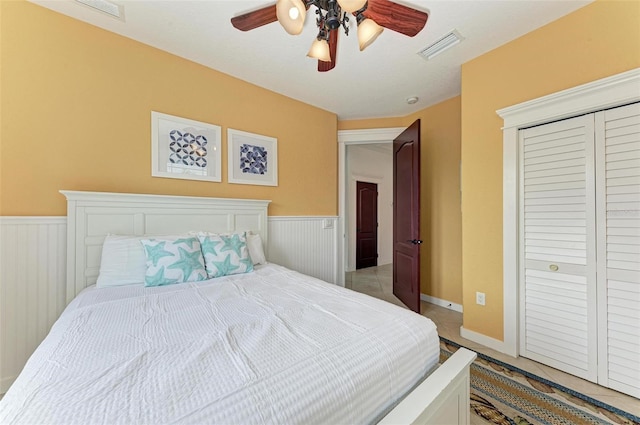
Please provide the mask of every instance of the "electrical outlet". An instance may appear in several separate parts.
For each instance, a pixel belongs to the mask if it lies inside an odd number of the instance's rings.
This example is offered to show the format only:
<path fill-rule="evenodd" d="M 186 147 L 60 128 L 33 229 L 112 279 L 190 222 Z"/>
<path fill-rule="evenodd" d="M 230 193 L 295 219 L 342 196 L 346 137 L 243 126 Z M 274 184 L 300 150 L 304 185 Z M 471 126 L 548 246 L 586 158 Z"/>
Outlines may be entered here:
<path fill-rule="evenodd" d="M 485 305 L 485 293 L 480 292 L 476 292 L 476 303 L 479 305 Z"/>

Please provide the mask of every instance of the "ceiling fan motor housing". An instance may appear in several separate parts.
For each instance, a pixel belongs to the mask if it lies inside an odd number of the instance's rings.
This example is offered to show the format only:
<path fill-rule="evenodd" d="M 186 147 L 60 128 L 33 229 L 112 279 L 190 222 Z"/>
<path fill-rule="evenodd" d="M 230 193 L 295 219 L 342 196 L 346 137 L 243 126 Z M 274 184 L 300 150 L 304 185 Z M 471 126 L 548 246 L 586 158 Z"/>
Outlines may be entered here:
<path fill-rule="evenodd" d="M 340 7 L 337 0 L 320 0 L 318 5 L 321 9 L 325 9 L 327 11 L 325 20 L 325 24 L 330 30 L 334 30 L 340 27 L 341 25 L 340 15 L 341 13 Z"/>

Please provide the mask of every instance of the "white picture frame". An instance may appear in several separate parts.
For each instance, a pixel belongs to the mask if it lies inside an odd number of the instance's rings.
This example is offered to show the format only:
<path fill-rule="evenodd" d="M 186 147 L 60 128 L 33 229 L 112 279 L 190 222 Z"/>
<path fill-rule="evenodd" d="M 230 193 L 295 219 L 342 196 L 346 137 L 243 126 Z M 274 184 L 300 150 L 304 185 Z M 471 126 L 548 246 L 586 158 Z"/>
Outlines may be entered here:
<path fill-rule="evenodd" d="M 233 129 L 227 129 L 228 172 L 228 183 L 273 186 L 278 186 L 278 164 L 277 139 L 275 138 L 251 133 Z"/>
<path fill-rule="evenodd" d="M 152 155 L 152 176 L 157 177 L 218 182 L 222 182 L 221 161 L 221 139 L 222 131 L 220 126 L 157 112 L 151 111 L 151 118 L 152 129 L 151 133 Z"/>

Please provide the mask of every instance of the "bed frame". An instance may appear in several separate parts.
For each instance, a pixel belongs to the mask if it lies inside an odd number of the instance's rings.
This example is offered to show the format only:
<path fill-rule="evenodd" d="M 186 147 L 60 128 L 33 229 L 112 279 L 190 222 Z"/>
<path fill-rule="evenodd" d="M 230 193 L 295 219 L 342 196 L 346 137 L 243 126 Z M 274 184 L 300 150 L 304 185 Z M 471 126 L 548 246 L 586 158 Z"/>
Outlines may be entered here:
<path fill-rule="evenodd" d="M 215 232 L 250 231 L 260 234 L 266 249 L 268 242 L 267 212 L 270 201 L 264 200 L 232 199 L 197 197 L 89 192 L 60 191 L 67 199 L 67 302 L 71 301 L 84 288 L 95 283 L 99 272 L 103 240 L 107 234 L 142 235 L 176 234 L 199 230 Z M 468 424 L 470 417 L 469 404 L 470 366 L 477 354 L 461 347 L 408 395 L 378 423 L 383 424 Z"/>

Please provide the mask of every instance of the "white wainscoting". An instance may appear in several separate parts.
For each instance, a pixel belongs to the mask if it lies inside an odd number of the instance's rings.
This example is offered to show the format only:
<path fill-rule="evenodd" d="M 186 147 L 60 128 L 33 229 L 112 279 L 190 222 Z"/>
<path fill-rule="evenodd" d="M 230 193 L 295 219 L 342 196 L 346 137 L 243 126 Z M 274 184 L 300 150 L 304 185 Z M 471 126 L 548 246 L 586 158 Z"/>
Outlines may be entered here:
<path fill-rule="evenodd" d="M 337 217 L 322 217 L 300 216 L 298 217 L 269 217 L 268 221 L 269 241 L 267 256 L 269 261 L 323 280 L 333 283 L 339 282 L 338 275 L 338 228 Z"/>
<path fill-rule="evenodd" d="M 4 393 L 13 382 L 29 357 L 45 336 L 66 305 L 66 217 L 0 217 L 0 394 Z M 267 255 L 269 261 L 333 283 L 337 282 L 337 235 L 338 225 L 336 217 L 268 217 L 269 233 Z"/>
<path fill-rule="evenodd" d="M 4 393 L 13 382 L 29 357 L 45 336 L 66 305 L 65 297 L 66 285 L 66 217 L 0 217 L 0 393 Z"/>

